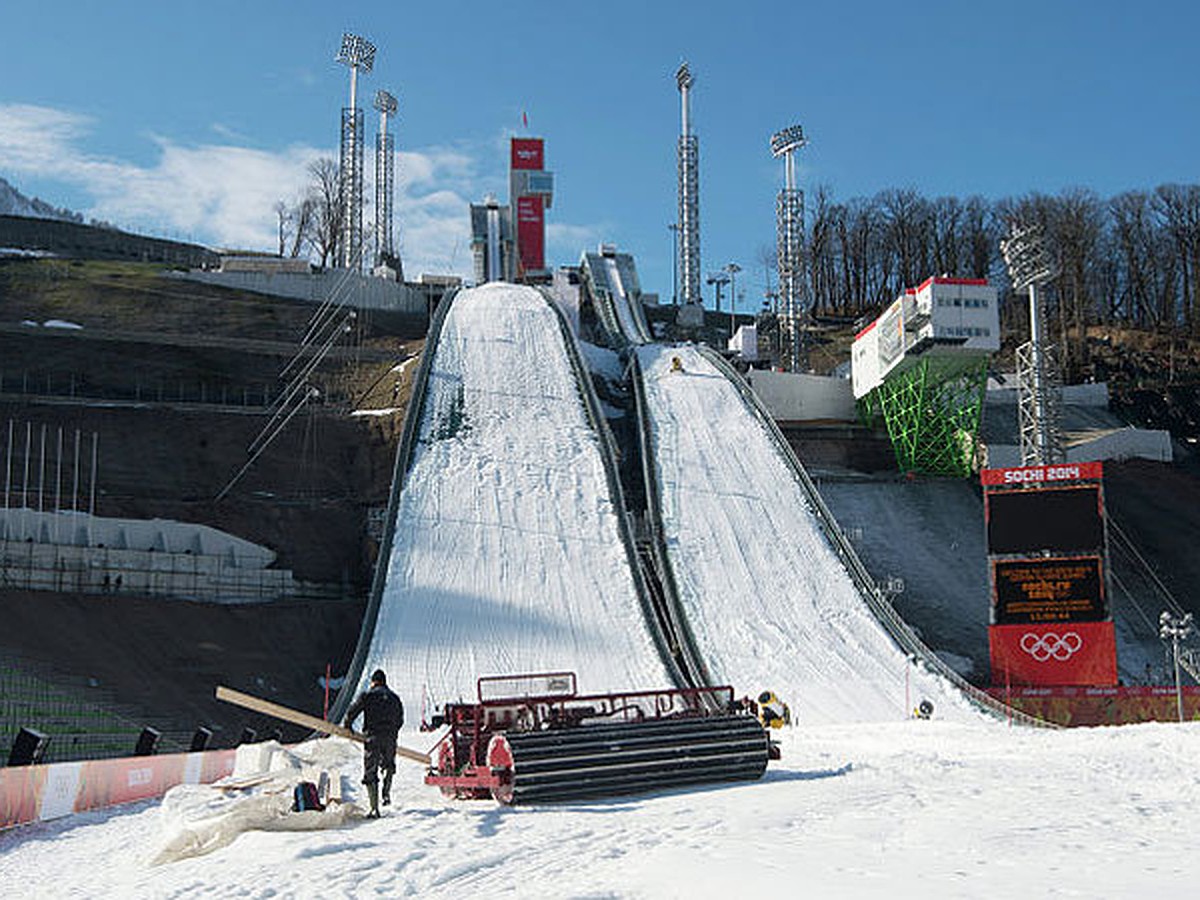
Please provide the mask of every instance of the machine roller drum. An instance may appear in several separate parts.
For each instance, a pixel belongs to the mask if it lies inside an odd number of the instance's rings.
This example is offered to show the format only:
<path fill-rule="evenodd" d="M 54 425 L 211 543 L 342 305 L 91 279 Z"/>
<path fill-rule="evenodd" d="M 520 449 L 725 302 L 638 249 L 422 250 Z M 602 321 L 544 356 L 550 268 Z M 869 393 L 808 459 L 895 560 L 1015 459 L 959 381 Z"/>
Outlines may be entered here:
<path fill-rule="evenodd" d="M 487 749 L 487 764 L 501 782 L 492 795 L 502 803 L 562 801 L 622 794 L 690 784 L 759 779 L 766 768 L 770 746 L 769 738 L 759 722 L 748 714 L 654 719 L 586 725 L 570 728 L 496 734 Z"/>

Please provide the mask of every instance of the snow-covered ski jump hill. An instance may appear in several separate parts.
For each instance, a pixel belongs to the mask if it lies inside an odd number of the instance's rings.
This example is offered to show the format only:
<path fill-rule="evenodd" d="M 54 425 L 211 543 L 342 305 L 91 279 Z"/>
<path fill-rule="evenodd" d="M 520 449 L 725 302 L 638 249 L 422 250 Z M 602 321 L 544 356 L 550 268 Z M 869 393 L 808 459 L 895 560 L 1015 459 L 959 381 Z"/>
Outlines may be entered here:
<path fill-rule="evenodd" d="M 492 284 L 458 293 L 430 337 L 430 355 L 420 380 L 405 467 L 398 468 L 385 561 L 363 632 L 356 683 L 377 665 L 387 670 L 410 711 L 473 695 L 479 675 L 574 670 L 584 692 L 668 686 L 681 681 L 640 582 L 611 449 L 571 332 L 551 302 L 534 288 Z M 729 378 L 695 348 L 642 344 L 634 372 L 642 378 L 650 466 L 665 552 L 675 583 L 681 628 L 712 684 L 731 684 L 740 695 L 774 689 L 807 721 L 882 721 L 906 715 L 914 698 L 929 698 L 947 717 L 977 716 L 955 687 L 910 661 L 868 609 L 783 455 L 787 450 L 769 434 Z M 636 323 L 617 301 L 614 321 Z M 625 302 L 618 280 L 612 295 Z"/>

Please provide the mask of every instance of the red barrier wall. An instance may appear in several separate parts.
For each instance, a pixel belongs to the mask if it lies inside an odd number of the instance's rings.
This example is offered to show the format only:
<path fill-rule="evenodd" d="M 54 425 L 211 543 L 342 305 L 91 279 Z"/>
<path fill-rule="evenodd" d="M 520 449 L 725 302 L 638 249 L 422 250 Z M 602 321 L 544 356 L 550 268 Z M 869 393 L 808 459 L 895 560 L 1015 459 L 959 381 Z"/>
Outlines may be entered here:
<path fill-rule="evenodd" d="M 1177 721 L 1177 701 L 1174 687 L 1014 687 L 1009 691 L 996 687 L 988 689 L 988 693 L 1016 709 L 1047 721 L 1066 726 L 1088 726 L 1130 724 L 1151 721 Z M 1200 720 L 1200 687 L 1183 687 L 1184 717 L 1186 721 Z"/>
<path fill-rule="evenodd" d="M 208 783 L 233 773 L 236 751 L 230 750 L 59 763 L 48 765 L 0 768 L 0 829 L 35 821 L 52 819 L 73 813 L 162 796 L 170 788 L 183 783 Z"/>

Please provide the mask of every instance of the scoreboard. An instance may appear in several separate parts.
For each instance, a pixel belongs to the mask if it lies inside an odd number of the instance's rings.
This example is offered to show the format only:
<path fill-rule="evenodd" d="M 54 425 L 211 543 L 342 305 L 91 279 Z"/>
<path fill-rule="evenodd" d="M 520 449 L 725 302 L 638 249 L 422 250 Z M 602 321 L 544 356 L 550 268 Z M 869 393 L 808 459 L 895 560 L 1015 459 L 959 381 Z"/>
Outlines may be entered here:
<path fill-rule="evenodd" d="M 992 596 L 989 632 L 993 684 L 1078 685 L 1114 685 L 1117 677 L 1114 628 L 1107 600 L 1107 548 L 1101 463 L 985 470 L 981 471 Z"/>

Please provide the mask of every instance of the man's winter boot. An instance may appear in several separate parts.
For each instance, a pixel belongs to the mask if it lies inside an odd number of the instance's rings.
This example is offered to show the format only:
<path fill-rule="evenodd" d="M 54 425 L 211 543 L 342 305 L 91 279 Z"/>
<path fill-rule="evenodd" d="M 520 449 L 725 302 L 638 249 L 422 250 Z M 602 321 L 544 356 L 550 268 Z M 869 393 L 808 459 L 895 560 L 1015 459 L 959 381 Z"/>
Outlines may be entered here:
<path fill-rule="evenodd" d="M 390 805 L 390 790 L 392 781 L 393 773 L 389 771 L 385 773 L 382 786 L 382 804 L 385 806 Z"/>
<path fill-rule="evenodd" d="M 370 810 L 368 814 L 368 818 L 380 818 L 379 805 L 379 792 L 377 783 L 370 783 L 366 785 L 370 804 Z"/>

